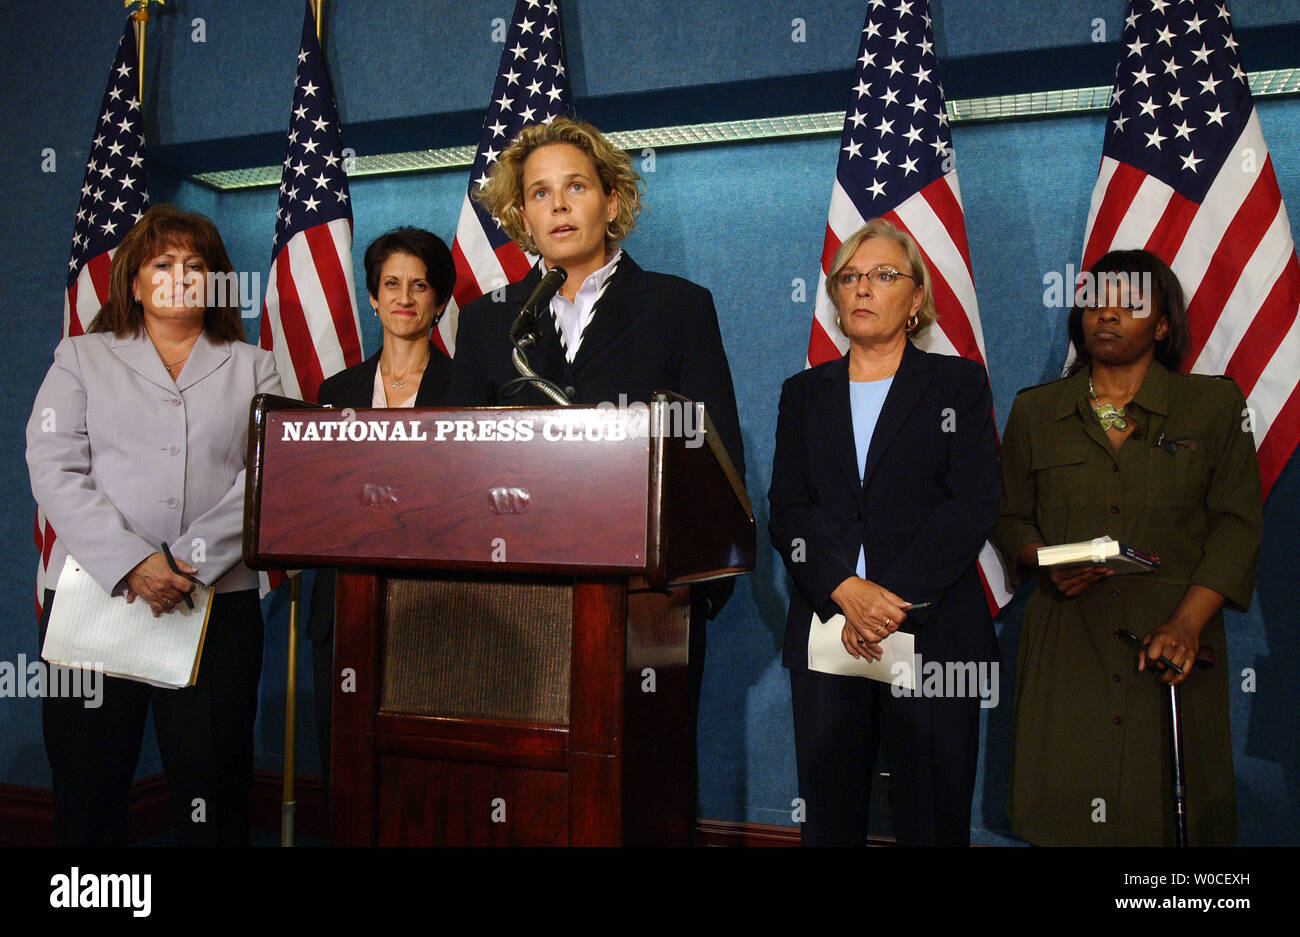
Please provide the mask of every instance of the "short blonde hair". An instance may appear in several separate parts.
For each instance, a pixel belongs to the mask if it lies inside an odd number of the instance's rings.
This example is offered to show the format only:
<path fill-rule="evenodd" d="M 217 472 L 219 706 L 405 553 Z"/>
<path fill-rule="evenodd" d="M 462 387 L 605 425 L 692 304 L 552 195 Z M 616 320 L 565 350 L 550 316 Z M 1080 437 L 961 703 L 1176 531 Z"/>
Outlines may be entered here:
<path fill-rule="evenodd" d="M 527 253 L 538 253 L 536 245 L 526 229 L 523 212 L 523 167 L 527 157 L 541 147 L 562 143 L 576 146 L 592 160 L 605 195 L 617 193 L 617 213 L 605 228 L 606 245 L 611 247 L 624 239 L 634 227 L 636 218 L 641 210 L 641 178 L 632 167 L 631 160 L 627 153 L 611 144 L 599 130 L 590 124 L 561 117 L 550 122 L 527 127 L 509 144 L 494 163 L 487 184 L 473 191 L 472 197 L 495 217 L 510 238 Z"/>
<path fill-rule="evenodd" d="M 825 289 L 836 311 L 836 325 L 844 333 L 840 319 L 839 292 L 836 286 L 836 280 L 863 242 L 875 238 L 887 238 L 897 244 L 903 251 L 917 287 L 923 289 L 924 297 L 916 313 L 916 326 L 909 324 L 906 331 L 909 338 L 916 336 L 936 321 L 937 317 L 933 299 L 930 276 L 920 251 L 912 237 L 883 218 L 875 218 L 844 240 L 834 256 L 826 278 Z"/>

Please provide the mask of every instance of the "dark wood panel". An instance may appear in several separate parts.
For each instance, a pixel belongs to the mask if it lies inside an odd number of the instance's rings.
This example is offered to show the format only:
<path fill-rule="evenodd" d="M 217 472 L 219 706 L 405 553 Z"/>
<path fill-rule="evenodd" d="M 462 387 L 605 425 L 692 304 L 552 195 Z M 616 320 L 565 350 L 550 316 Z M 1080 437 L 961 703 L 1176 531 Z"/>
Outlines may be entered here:
<path fill-rule="evenodd" d="M 377 747 L 380 754 L 449 759 L 460 759 L 485 763 L 512 764 L 537 769 L 566 770 L 569 731 L 563 726 L 495 722 L 490 720 L 461 719 L 380 712 L 377 718 L 378 733 Z"/>
<path fill-rule="evenodd" d="M 383 756 L 380 760 L 380 846 L 481 846 L 485 845 L 552 846 L 566 844 L 568 783 L 563 773 L 504 766 L 428 759 Z"/>
<path fill-rule="evenodd" d="M 710 423 L 709 432 L 702 440 L 675 440 L 676 444 L 664 446 L 663 477 L 660 485 L 662 504 L 659 533 L 666 582 L 685 582 L 741 573 L 754 569 L 756 553 L 756 534 L 752 508 L 733 468 Z"/>
<path fill-rule="evenodd" d="M 320 777 L 312 775 L 295 775 L 294 794 L 294 829 L 296 837 L 309 837 L 322 840 L 329 840 L 327 797 Z M 282 827 L 283 778 L 281 771 L 254 771 L 250 802 L 250 825 L 253 830 L 279 831 Z"/>
<path fill-rule="evenodd" d="M 570 747 L 573 751 L 598 754 L 614 754 L 620 752 L 622 743 L 627 604 L 626 584 L 621 581 L 579 582 L 574 589 L 573 645 L 571 655 L 570 726 Z"/>
<path fill-rule="evenodd" d="M 623 751 L 630 751 L 674 726 L 684 726 L 688 720 L 688 645 L 690 604 L 689 587 L 677 587 L 667 593 L 645 590 L 628 592 L 627 605 L 624 702 Z M 653 693 L 649 690 L 653 676 Z"/>
<path fill-rule="evenodd" d="M 685 723 L 681 723 L 660 736 L 647 740 L 623 755 L 623 799 L 622 816 L 623 844 L 634 846 L 685 846 L 689 840 L 690 825 L 693 821 L 695 794 L 690 788 L 689 755 L 694 742 Z"/>
<path fill-rule="evenodd" d="M 0 784 L 0 846 L 49 846 L 51 841 L 53 797 L 51 790 L 18 785 Z M 131 784 L 124 830 L 124 841 L 129 844 L 163 834 L 172 828 L 173 822 L 169 793 L 164 775 L 156 774 L 134 780 Z"/>
<path fill-rule="evenodd" d="M 798 847 L 800 843 L 800 832 L 797 827 L 708 819 L 700 819 L 697 823 L 696 843 L 701 846 L 718 847 Z"/>
<path fill-rule="evenodd" d="M 0 786 L 0 846 L 48 846 L 53 797 L 49 790 L 8 784 Z M 696 842 L 700 846 L 735 847 L 799 846 L 799 830 L 793 827 L 701 818 L 696 823 Z M 170 828 L 171 818 L 163 775 L 157 774 L 133 782 L 127 827 L 134 831 L 127 842 L 133 842 L 162 833 Z M 299 776 L 298 780 L 296 832 L 301 836 L 324 839 L 328 836 L 323 808 L 324 792 L 316 776 Z M 280 828 L 280 773 L 272 771 L 257 771 L 254 776 L 252 815 L 252 825 L 255 830 L 274 831 Z M 522 824 L 529 842 L 544 840 L 549 822 L 544 815 L 522 817 L 511 818 Z M 871 836 L 868 845 L 894 845 L 890 837 Z M 555 807 L 562 812 L 567 809 L 567 804 L 556 802 Z"/>
<path fill-rule="evenodd" d="M 622 758 L 618 756 L 573 752 L 570 755 L 569 820 L 568 843 L 575 846 L 615 846 L 623 844 L 622 815 Z"/>
<path fill-rule="evenodd" d="M 382 577 L 340 570 L 337 580 L 332 704 L 330 825 L 334 843 L 348 845 L 373 845 L 378 807 L 376 733 L 375 717 L 380 703 L 384 616 Z M 351 692 L 344 689 L 343 672 L 351 670 L 354 682 Z"/>

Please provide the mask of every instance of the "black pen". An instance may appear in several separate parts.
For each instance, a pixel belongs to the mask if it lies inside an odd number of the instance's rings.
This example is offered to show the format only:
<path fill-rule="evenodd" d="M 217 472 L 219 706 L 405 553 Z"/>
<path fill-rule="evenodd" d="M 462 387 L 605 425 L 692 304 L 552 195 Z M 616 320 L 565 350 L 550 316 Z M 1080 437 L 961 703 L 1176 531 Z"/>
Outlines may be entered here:
<path fill-rule="evenodd" d="M 171 552 L 167 543 L 162 541 L 161 548 L 171 570 L 178 575 L 183 575 L 179 569 Z M 189 593 L 181 593 L 186 604 L 189 609 L 194 609 L 194 604 Z"/>

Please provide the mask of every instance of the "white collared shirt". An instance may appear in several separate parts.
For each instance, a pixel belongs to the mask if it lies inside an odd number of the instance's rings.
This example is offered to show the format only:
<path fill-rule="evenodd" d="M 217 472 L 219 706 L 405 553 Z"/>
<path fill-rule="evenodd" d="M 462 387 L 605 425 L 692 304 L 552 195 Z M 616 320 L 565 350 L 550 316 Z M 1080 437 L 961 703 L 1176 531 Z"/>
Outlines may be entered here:
<path fill-rule="evenodd" d="M 617 266 L 622 254 L 621 248 L 616 248 L 605 265 L 587 277 L 580 286 L 572 301 L 557 292 L 551 301 L 551 310 L 568 362 L 573 361 L 580 346 L 583 334 L 593 317 L 595 308 Z M 544 275 L 548 267 L 543 259 L 542 270 Z"/>

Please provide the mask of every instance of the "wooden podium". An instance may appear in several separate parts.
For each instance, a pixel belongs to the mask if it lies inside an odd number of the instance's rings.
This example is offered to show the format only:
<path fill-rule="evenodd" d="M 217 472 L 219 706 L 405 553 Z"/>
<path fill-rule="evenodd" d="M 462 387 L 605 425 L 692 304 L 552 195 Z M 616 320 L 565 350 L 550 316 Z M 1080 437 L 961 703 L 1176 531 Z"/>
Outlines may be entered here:
<path fill-rule="evenodd" d="M 255 569 L 339 566 L 335 631 L 330 810 L 332 841 L 350 845 L 509 844 L 683 844 L 694 818 L 694 791 L 688 789 L 692 745 L 687 676 L 690 584 L 739 574 L 754 568 L 756 527 L 744 488 L 700 405 L 658 394 L 654 403 L 623 408 L 331 409 L 260 395 L 251 408 L 244 560 Z"/>

